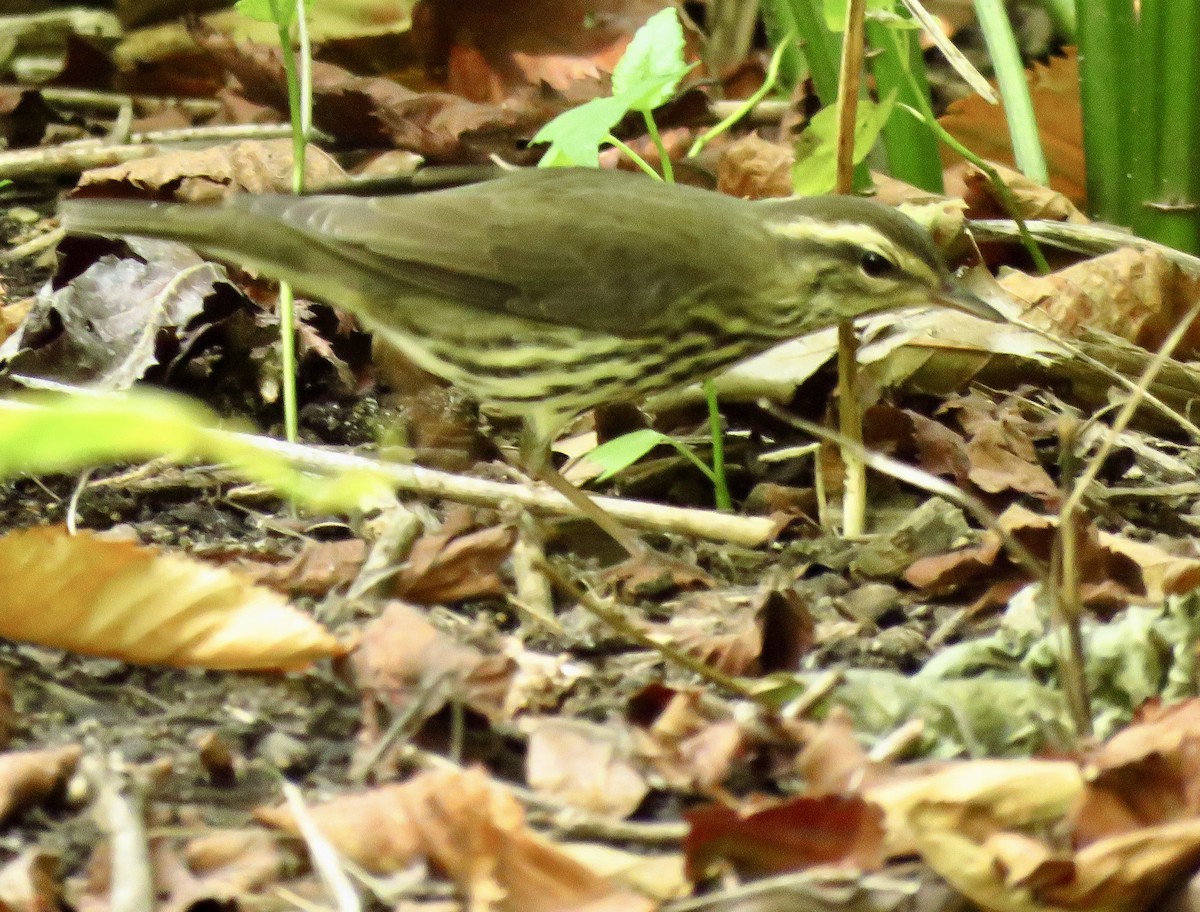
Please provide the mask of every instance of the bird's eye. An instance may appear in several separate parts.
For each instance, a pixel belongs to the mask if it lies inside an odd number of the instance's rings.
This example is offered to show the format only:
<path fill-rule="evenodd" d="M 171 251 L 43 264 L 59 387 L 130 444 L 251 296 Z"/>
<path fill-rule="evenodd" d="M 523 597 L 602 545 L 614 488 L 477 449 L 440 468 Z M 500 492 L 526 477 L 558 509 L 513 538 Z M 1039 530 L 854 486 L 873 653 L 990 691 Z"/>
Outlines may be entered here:
<path fill-rule="evenodd" d="M 895 272 L 897 267 L 890 259 L 883 255 L 874 251 L 865 251 L 861 256 L 859 264 L 861 271 L 868 276 L 878 278 L 883 277 Z"/>

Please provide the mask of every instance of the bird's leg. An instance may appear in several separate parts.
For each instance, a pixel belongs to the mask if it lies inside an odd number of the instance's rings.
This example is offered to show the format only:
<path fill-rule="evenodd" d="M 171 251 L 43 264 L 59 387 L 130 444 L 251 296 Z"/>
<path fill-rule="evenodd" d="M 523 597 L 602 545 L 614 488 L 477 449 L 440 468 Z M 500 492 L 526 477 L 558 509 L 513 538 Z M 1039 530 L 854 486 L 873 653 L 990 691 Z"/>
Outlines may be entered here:
<path fill-rule="evenodd" d="M 528 423 L 521 441 L 521 460 L 524 467 L 536 479 L 546 484 L 564 497 L 584 516 L 592 521 L 623 548 L 632 557 L 643 557 L 651 550 L 634 533 L 601 507 L 585 492 L 568 481 L 552 463 L 550 449 L 550 440 L 545 436 L 537 433 Z"/>
<path fill-rule="evenodd" d="M 549 486 L 562 495 L 586 517 L 591 520 L 623 548 L 632 557 L 642 557 L 650 550 L 632 531 L 623 525 L 594 501 L 588 494 L 568 481 L 549 461 L 535 471 L 535 477 Z"/>
<path fill-rule="evenodd" d="M 701 585 L 710 587 L 716 584 L 711 577 L 694 565 L 668 557 L 641 541 L 635 533 L 623 525 L 585 492 L 572 484 L 557 471 L 550 459 L 550 444 L 554 433 L 537 433 L 541 428 L 528 421 L 521 443 L 521 457 L 526 470 L 535 478 L 545 483 L 566 498 L 582 515 L 591 520 L 629 554 L 629 559 L 609 571 L 610 580 L 618 580 L 627 574 L 644 575 L 647 566 L 655 566 L 679 586 Z"/>

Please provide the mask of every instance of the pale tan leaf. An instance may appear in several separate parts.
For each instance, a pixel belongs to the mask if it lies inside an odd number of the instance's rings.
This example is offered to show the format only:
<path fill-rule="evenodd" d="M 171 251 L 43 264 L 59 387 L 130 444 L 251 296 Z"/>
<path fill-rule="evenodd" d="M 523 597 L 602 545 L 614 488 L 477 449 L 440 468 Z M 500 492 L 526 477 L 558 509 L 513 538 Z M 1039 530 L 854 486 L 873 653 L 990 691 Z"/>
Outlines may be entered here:
<path fill-rule="evenodd" d="M 105 540 L 90 532 L 69 536 L 63 528 L 47 527 L 12 532 L 0 539 L 0 633 L 7 638 L 138 663 L 228 669 L 297 669 L 317 659 L 341 654 L 345 650 L 333 635 L 278 595 L 228 570 L 124 541 Z"/>
<path fill-rule="evenodd" d="M 1037 219 L 1085 224 L 1090 221 L 1067 195 L 1037 182 L 1013 168 L 992 164 L 1016 205 L 1017 212 L 1025 219 Z M 968 198 L 987 196 L 992 198 L 996 205 L 1010 214 L 988 175 L 975 166 L 969 166 L 962 176 L 968 191 Z"/>
<path fill-rule="evenodd" d="M 313 820 L 339 851 L 374 873 L 385 874 L 401 870 L 420 857 L 453 879 L 467 896 L 469 909 L 494 909 L 500 912 L 559 912 L 566 909 L 599 908 L 618 908 L 632 912 L 650 912 L 652 901 L 622 889 L 575 860 L 528 828 L 521 806 L 508 791 L 479 770 L 448 770 L 420 774 L 408 782 L 334 800 L 312 807 Z M 286 808 L 258 810 L 257 816 L 266 823 L 294 833 L 296 824 Z"/>
<path fill-rule="evenodd" d="M 619 818 L 627 817 L 635 811 L 649 791 L 649 786 L 632 762 L 633 745 L 630 733 L 615 724 L 603 725 L 577 720 L 544 717 L 526 720 L 523 726 L 529 733 L 529 743 L 526 759 L 526 781 L 535 790 L 569 806 Z"/>

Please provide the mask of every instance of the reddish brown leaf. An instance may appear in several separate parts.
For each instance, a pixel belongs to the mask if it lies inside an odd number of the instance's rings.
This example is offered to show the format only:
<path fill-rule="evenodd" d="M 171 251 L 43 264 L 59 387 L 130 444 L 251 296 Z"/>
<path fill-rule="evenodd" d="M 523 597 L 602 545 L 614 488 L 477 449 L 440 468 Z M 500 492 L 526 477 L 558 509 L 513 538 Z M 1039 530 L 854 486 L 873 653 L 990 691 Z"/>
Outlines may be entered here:
<path fill-rule="evenodd" d="M 819 864 L 849 866 L 864 870 L 876 870 L 882 865 L 883 813 L 878 807 L 854 797 L 825 796 L 792 798 L 766 809 L 744 815 L 723 805 L 711 805 L 688 812 L 686 816 L 691 829 L 684 843 L 689 873 L 694 880 L 705 877 L 728 864 L 743 876 L 762 876 L 801 869 Z"/>

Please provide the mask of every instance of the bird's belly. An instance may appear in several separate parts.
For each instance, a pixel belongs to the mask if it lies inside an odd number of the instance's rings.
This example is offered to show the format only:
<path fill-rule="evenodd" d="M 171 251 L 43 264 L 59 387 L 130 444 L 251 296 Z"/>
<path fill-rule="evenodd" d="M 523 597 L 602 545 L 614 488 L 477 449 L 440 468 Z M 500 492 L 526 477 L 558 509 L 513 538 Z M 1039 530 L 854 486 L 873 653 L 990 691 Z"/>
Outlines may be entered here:
<path fill-rule="evenodd" d="M 608 402 L 636 399 L 693 382 L 768 347 L 766 343 L 747 351 L 746 338 L 724 346 L 706 334 L 686 334 L 676 338 L 652 337 L 625 338 L 505 317 L 476 315 L 473 326 L 443 325 L 427 333 L 406 332 L 376 325 L 375 330 L 421 367 L 446 380 L 500 413 L 526 418 L 552 412 L 567 417 Z"/>

